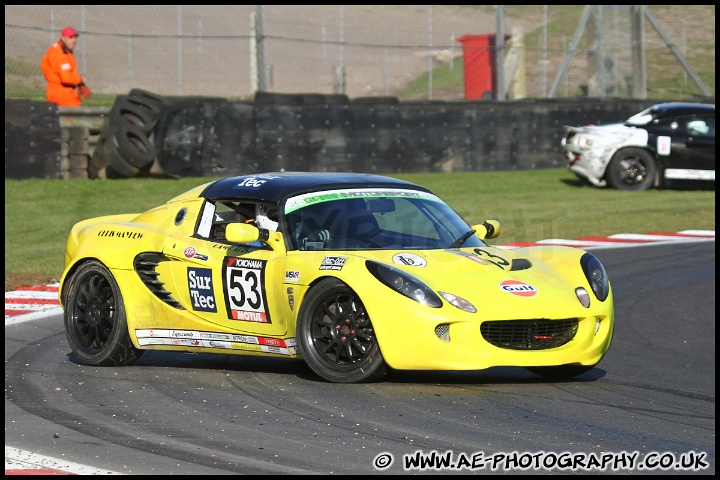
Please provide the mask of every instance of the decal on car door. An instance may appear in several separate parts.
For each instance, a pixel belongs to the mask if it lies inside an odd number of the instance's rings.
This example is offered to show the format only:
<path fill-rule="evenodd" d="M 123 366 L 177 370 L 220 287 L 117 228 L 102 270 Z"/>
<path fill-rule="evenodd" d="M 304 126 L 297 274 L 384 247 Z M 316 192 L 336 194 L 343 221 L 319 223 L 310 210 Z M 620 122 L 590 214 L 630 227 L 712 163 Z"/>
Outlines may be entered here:
<path fill-rule="evenodd" d="M 272 323 L 268 309 L 264 286 L 266 265 L 267 261 L 247 258 L 225 257 L 223 263 L 223 287 L 228 318 L 235 320 L 262 323 Z"/>
<path fill-rule="evenodd" d="M 197 311 L 212 312 L 217 312 L 215 299 L 213 294 L 212 275 L 212 270 L 207 268 L 200 268 L 188 267 L 188 286 L 193 310 Z"/>

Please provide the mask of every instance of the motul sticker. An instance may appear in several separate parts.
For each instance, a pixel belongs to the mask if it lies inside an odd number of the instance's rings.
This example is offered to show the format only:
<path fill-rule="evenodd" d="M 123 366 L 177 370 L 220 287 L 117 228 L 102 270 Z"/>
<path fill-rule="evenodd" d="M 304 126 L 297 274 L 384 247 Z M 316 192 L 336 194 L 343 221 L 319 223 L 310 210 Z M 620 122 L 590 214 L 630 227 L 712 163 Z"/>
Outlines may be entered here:
<path fill-rule="evenodd" d="M 524 282 L 517 280 L 511 280 L 513 279 L 501 281 L 499 287 L 504 291 L 511 294 L 521 297 L 534 297 L 538 293 L 537 289 L 533 286 Z"/>

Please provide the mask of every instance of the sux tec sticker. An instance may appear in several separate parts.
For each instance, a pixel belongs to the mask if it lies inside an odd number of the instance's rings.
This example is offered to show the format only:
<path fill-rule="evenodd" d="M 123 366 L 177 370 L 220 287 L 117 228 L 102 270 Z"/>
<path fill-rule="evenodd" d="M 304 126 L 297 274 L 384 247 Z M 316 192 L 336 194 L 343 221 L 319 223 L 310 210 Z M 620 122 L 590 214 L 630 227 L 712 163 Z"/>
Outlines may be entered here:
<path fill-rule="evenodd" d="M 217 312 L 212 283 L 212 270 L 204 268 L 196 268 L 188 267 L 188 282 L 189 292 L 193 310 L 209 312 Z"/>

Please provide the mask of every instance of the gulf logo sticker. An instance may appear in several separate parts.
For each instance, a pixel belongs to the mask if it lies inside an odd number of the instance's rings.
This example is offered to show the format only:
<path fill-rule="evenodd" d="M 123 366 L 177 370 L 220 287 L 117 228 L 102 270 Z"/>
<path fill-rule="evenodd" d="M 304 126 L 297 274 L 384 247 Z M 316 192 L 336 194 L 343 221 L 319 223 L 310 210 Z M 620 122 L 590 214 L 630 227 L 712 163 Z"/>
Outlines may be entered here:
<path fill-rule="evenodd" d="M 524 282 L 517 280 L 510 279 L 508 280 L 503 280 L 499 285 L 502 290 L 508 293 L 521 297 L 534 297 L 538 293 L 537 289 L 533 286 Z"/>

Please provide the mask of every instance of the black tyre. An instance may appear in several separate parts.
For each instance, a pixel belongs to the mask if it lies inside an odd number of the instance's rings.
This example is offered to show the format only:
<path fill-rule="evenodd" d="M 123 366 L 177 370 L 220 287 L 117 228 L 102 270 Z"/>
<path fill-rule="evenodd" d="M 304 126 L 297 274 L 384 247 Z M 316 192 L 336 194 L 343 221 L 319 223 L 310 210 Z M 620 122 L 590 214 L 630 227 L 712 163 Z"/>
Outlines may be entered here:
<path fill-rule="evenodd" d="M 255 104 L 262 105 L 279 105 L 300 106 L 304 104 L 304 95 L 302 94 L 279 93 L 263 91 L 257 91 L 254 98 Z"/>
<path fill-rule="evenodd" d="M 115 103 L 110 113 L 110 121 L 115 127 L 122 123 L 127 122 L 140 128 L 147 135 L 151 134 L 154 130 L 160 116 L 161 112 L 159 107 L 150 103 L 146 104 L 140 103 L 131 97 L 125 98 L 118 98 Z"/>
<path fill-rule="evenodd" d="M 113 142 L 105 142 L 107 143 L 103 146 L 104 156 L 107 162 L 107 167 L 112 167 L 112 171 L 118 176 L 112 178 L 122 178 L 135 177 L 140 173 L 140 169 L 130 164 L 120 153 L 115 143 Z"/>
<path fill-rule="evenodd" d="M 142 169 L 152 164 L 155 157 L 154 147 L 147 135 L 140 127 L 126 123 L 115 127 L 111 141 L 121 155 L 131 166 Z"/>
<path fill-rule="evenodd" d="M 397 97 L 389 96 L 377 96 L 375 97 L 371 96 L 369 97 L 357 97 L 350 99 L 350 104 L 357 105 L 399 105 L 399 100 Z"/>
<path fill-rule="evenodd" d="M 628 148 L 617 151 L 613 156 L 607 168 L 606 174 L 606 178 L 608 185 L 619 190 L 636 191 L 640 191 L 652 188 L 656 178 L 657 167 L 654 159 L 651 154 L 646 151 L 639 148 Z"/>
<path fill-rule="evenodd" d="M 162 96 L 144 89 L 134 88 L 129 91 L 127 97 L 137 103 L 141 103 L 151 108 L 157 108 L 161 110 L 165 108 L 166 104 L 166 99 Z"/>
<path fill-rule="evenodd" d="M 547 380 L 559 380 L 566 379 L 581 375 L 594 368 L 594 366 L 570 365 L 559 365 L 561 366 L 537 367 L 526 367 L 527 370 Z"/>
<path fill-rule="evenodd" d="M 67 340 L 73 352 L 83 364 L 95 366 L 121 366 L 133 364 L 145 351 L 135 348 L 130 339 L 123 300 L 117 284 L 110 271 L 98 261 L 89 261 L 78 268 L 71 278 L 67 287 L 64 303 L 64 321 Z"/>
<path fill-rule="evenodd" d="M 304 300 L 298 317 L 297 330 L 298 347 L 306 362 L 315 373 L 330 382 L 345 383 L 374 382 L 381 379 L 387 373 L 387 367 L 381 353 L 371 321 L 360 299 L 347 285 L 336 279 L 325 279 L 311 289 Z"/>

